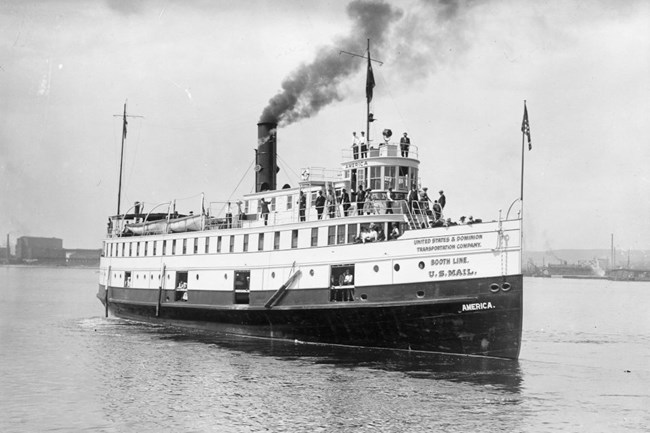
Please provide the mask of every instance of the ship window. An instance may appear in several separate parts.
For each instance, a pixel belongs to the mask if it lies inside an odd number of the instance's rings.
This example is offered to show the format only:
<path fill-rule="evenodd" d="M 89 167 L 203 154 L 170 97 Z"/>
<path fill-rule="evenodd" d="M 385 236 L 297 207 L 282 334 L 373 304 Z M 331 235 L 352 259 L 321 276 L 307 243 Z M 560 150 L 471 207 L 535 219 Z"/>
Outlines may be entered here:
<path fill-rule="evenodd" d="M 263 251 L 264 247 L 264 237 L 265 233 L 260 233 L 258 239 L 258 251 Z"/>
<path fill-rule="evenodd" d="M 172 242 L 172 249 L 171 254 L 174 255 L 176 254 L 177 239 L 173 239 Z"/>
<path fill-rule="evenodd" d="M 157 246 L 157 241 L 154 241 L 152 242 L 153 246 L 153 250 L 152 255 L 154 255 L 155 257 L 157 250 L 156 252 Z"/>
<path fill-rule="evenodd" d="M 357 225 L 355 224 L 348 224 L 348 235 L 347 242 L 350 243 L 354 243 L 355 239 L 357 235 Z"/>
<path fill-rule="evenodd" d="M 408 190 L 410 189 L 408 185 L 408 169 L 410 169 L 406 166 L 399 166 L 399 169 L 397 183 L 397 189 L 402 190 Z"/>
<path fill-rule="evenodd" d="M 420 261 L 418 264 L 419 269 L 424 269 L 425 265 L 423 261 Z"/>
<path fill-rule="evenodd" d="M 210 239 L 211 238 L 207 237 L 205 239 L 205 254 L 207 254 L 209 253 L 209 249 Z"/>
<path fill-rule="evenodd" d="M 329 226 L 328 229 L 328 245 L 334 245 L 335 243 L 335 233 L 336 227 L 334 226 Z"/>
<path fill-rule="evenodd" d="M 136 256 L 140 256 L 140 242 L 137 242 L 136 245 Z"/>
<path fill-rule="evenodd" d="M 222 238 L 223 237 L 219 236 L 217 238 L 217 247 L 216 252 L 219 253 L 221 252 Z"/>
<path fill-rule="evenodd" d="M 318 229 L 317 227 L 313 227 L 311 230 L 311 246 L 314 247 L 318 245 Z"/>
<path fill-rule="evenodd" d="M 337 228 L 337 244 L 344 244 L 345 242 L 345 225 L 338 225 Z"/>
<path fill-rule="evenodd" d="M 292 230 L 292 235 L 291 248 L 297 248 L 298 244 L 298 230 Z"/>
<path fill-rule="evenodd" d="M 355 270 L 354 264 L 341 264 L 339 265 L 332 265 L 330 271 L 330 279 L 331 283 L 330 294 L 330 301 L 335 302 L 345 301 L 348 302 L 354 300 Z"/>
<path fill-rule="evenodd" d="M 277 230 L 274 234 L 274 250 L 278 250 L 280 247 L 280 232 L 278 231 Z"/>
<path fill-rule="evenodd" d="M 287 210 L 291 210 L 292 208 L 293 202 L 292 195 L 288 195 L 287 197 L 286 208 Z"/>
<path fill-rule="evenodd" d="M 372 166 L 374 167 L 370 167 L 369 186 L 372 190 L 376 190 L 381 189 L 381 167 L 377 166 Z"/>
<path fill-rule="evenodd" d="M 384 189 L 388 191 L 388 188 L 395 188 L 395 179 L 396 167 L 394 166 L 386 166 L 384 169 Z"/>
<path fill-rule="evenodd" d="M 184 271 L 184 272 L 176 272 L 175 293 L 174 300 L 177 301 L 181 301 L 186 302 L 188 299 L 188 272 Z"/>
<path fill-rule="evenodd" d="M 233 236 L 231 235 L 229 239 L 229 251 L 230 253 L 234 252 L 235 236 Z"/>
<path fill-rule="evenodd" d="M 124 257 L 125 255 L 125 251 L 126 243 L 124 242 L 122 243 L 122 247 L 121 256 Z"/>
<path fill-rule="evenodd" d="M 144 243 L 143 255 L 146 256 L 147 256 L 148 250 L 147 252 L 148 248 L 148 243 L 146 240 Z"/>
<path fill-rule="evenodd" d="M 182 241 L 182 254 L 185 255 L 187 254 L 187 238 L 184 238 Z"/>
<path fill-rule="evenodd" d="M 162 249 L 162 254 L 163 256 L 166 255 L 167 251 L 167 241 L 165 240 L 163 240 Z"/>
<path fill-rule="evenodd" d="M 124 275 L 124 287 L 131 287 L 131 273 L 130 271 L 126 271 Z"/>
<path fill-rule="evenodd" d="M 274 196 L 272 199 L 271 197 L 270 210 L 272 212 L 276 210 L 276 199 Z"/>
<path fill-rule="evenodd" d="M 247 234 L 245 234 L 243 238 L 243 251 L 246 252 L 248 251 L 249 239 L 249 235 Z"/>
<path fill-rule="evenodd" d="M 130 258 L 132 255 L 132 248 L 133 242 L 129 242 L 129 247 L 128 254 Z"/>
<path fill-rule="evenodd" d="M 395 264 L 394 267 L 394 269 L 396 272 L 400 270 L 400 266 L 399 264 Z"/>
<path fill-rule="evenodd" d="M 196 254 L 198 253 L 198 248 L 199 238 L 194 238 L 194 240 L 193 253 Z"/>
<path fill-rule="evenodd" d="M 362 168 L 361 168 L 357 170 L 357 179 L 356 184 L 359 185 L 365 185 L 365 181 L 366 177 L 365 174 L 365 170 Z"/>

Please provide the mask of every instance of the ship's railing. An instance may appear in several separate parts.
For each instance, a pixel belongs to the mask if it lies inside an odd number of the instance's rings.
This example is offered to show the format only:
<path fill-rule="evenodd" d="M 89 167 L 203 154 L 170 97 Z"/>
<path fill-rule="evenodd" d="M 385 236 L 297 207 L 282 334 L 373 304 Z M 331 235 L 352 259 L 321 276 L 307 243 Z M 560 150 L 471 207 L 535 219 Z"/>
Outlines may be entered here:
<path fill-rule="evenodd" d="M 335 182 L 343 179 L 343 171 L 336 169 L 328 169 L 321 167 L 307 167 L 301 169 L 301 181 L 318 181 Z"/>
<path fill-rule="evenodd" d="M 393 143 L 377 142 L 371 141 L 369 146 L 366 152 L 362 152 L 360 146 L 356 152 L 353 147 L 342 149 L 342 157 L 344 160 L 355 159 L 361 159 L 379 157 L 406 157 L 415 159 L 419 159 L 419 150 L 417 145 L 410 144 L 407 148 L 402 148 L 402 145 Z"/>

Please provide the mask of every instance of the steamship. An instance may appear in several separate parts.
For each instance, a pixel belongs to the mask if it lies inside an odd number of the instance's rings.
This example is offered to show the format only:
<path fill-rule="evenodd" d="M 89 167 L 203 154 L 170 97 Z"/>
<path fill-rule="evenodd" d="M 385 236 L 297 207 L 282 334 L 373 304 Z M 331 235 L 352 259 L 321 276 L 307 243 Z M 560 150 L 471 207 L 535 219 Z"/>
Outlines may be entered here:
<path fill-rule="evenodd" d="M 337 170 L 303 169 L 298 186 L 277 188 L 277 122 L 267 119 L 258 123 L 258 142 L 255 164 L 255 191 L 230 204 L 204 205 L 193 214 L 176 214 L 171 203 L 145 211 L 138 205 L 110 217 L 100 265 L 98 297 L 103 303 L 106 315 L 141 321 L 211 330 L 227 334 L 302 342 L 518 359 L 520 349 L 522 322 L 521 217 L 502 216 L 500 210 L 493 220 L 461 225 L 434 224 L 429 202 L 407 201 L 408 190 L 418 187 L 420 165 L 418 147 L 412 144 L 407 152 L 387 133 L 380 145 L 359 153 L 346 152 Z M 342 196 L 360 185 L 371 190 L 364 206 L 342 203 Z M 321 195 L 330 197 L 322 213 L 315 206 Z"/>

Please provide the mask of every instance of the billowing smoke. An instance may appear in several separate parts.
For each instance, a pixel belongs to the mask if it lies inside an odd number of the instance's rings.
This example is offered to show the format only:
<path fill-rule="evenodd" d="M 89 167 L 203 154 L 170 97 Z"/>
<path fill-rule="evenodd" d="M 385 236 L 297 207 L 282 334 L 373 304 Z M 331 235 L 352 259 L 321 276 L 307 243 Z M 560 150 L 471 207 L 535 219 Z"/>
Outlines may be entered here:
<path fill-rule="evenodd" d="M 304 64 L 290 74 L 282 83 L 282 91 L 271 99 L 261 115 L 260 122 L 277 121 L 280 125 L 285 126 L 304 118 L 308 118 L 330 103 L 343 99 L 339 89 L 341 82 L 361 68 L 366 66 L 366 62 L 360 59 L 341 58 L 339 54 L 340 49 L 364 54 L 366 47 L 366 38 L 370 39 L 372 44 L 371 49 L 373 56 L 380 53 L 386 42 L 388 32 L 393 22 L 401 18 L 402 12 L 379 0 L 355 0 L 347 6 L 347 13 L 353 21 L 352 30 L 348 36 L 338 39 L 332 46 L 319 49 L 315 60 L 309 64 Z"/>
<path fill-rule="evenodd" d="M 367 65 L 363 59 L 353 59 L 339 55 L 340 50 L 363 54 L 366 50 L 366 39 L 370 38 L 372 55 L 385 61 L 388 67 L 383 68 L 390 77 L 391 82 L 398 85 L 413 84 L 414 80 L 421 79 L 434 72 L 438 64 L 447 62 L 461 54 L 467 47 L 465 40 L 469 22 L 468 11 L 480 2 L 476 0 L 425 0 L 411 4 L 407 14 L 380 0 L 355 0 L 347 6 L 347 13 L 353 22 L 350 34 L 335 41 L 331 46 L 320 48 L 313 63 L 301 65 L 282 82 L 282 91 L 271 99 L 261 115 L 260 122 L 275 121 L 281 126 L 286 126 L 301 119 L 310 117 L 332 102 L 341 100 L 340 83 Z"/>

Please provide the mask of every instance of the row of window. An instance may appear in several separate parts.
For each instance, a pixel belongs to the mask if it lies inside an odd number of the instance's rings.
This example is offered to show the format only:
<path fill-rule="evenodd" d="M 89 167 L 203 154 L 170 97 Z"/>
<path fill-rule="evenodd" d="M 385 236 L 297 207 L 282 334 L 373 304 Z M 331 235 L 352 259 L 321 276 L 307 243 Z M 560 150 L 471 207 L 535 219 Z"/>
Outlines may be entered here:
<path fill-rule="evenodd" d="M 267 232 L 213 237 L 199 237 L 151 241 L 126 241 L 110 242 L 106 244 L 104 254 L 108 257 L 136 257 L 199 254 L 230 252 L 242 252 L 272 250 L 330 245 L 337 245 L 359 242 L 362 234 L 373 230 L 380 234 L 389 233 L 389 222 L 383 223 L 373 223 L 375 227 L 371 227 L 371 223 L 331 225 L 325 228 L 320 227 L 299 230 Z M 309 244 L 298 242 L 309 232 Z M 266 240 L 272 236 L 272 244 L 266 245 Z M 290 241 L 281 242 L 285 236 L 290 236 Z M 376 240 L 383 240 L 386 236 L 377 236 Z M 400 223 L 400 230 L 405 227 Z M 325 242 L 325 229 L 327 233 Z"/>

